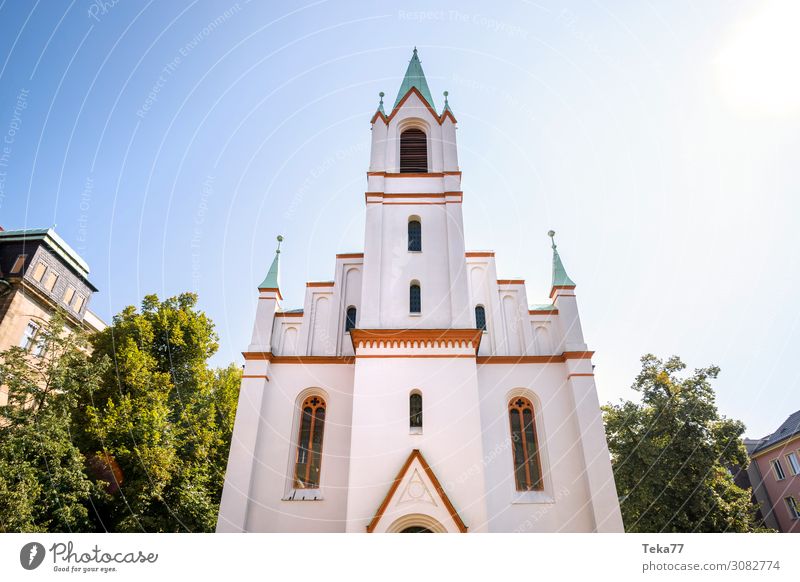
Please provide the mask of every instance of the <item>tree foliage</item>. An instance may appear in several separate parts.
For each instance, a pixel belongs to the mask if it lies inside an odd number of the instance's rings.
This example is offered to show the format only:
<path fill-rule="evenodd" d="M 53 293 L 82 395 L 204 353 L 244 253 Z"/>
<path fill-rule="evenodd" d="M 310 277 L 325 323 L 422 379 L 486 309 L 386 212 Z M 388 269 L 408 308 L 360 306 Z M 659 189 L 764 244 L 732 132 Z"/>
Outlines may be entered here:
<path fill-rule="evenodd" d="M 68 332 L 63 313 L 58 313 L 43 326 L 32 354 L 16 346 L 0 354 L 0 382 L 9 392 L 8 406 L 0 407 L 0 531 L 83 531 L 90 528 L 89 510 L 91 494 L 99 492 L 85 472 L 85 459 L 74 440 L 70 425 L 71 415 L 78 405 L 77 393 L 87 387 L 97 387 L 107 362 L 102 358 L 90 359 L 86 335 L 82 331 Z"/>
<path fill-rule="evenodd" d="M 82 332 L 50 338 L 45 358 L 37 358 L 16 347 L 0 355 L 0 382 L 9 387 L 13 402 L 0 410 L 4 418 L 0 434 L 0 515 L 5 531 L 146 531 L 151 532 L 214 531 L 237 402 L 241 371 L 234 365 L 214 370 L 206 365 L 219 346 L 212 321 L 197 307 L 197 295 L 186 293 L 161 302 L 154 294 L 144 298 L 140 311 L 127 306 L 106 329 L 87 340 Z M 64 325 L 55 319 L 48 325 Z"/>
<path fill-rule="evenodd" d="M 677 356 L 663 361 L 649 354 L 642 358 L 642 368 L 632 387 L 641 394 L 641 403 L 627 401 L 603 407 L 606 431 L 623 518 L 627 532 L 749 532 L 757 529 L 749 491 L 735 485 L 728 468 L 734 466 L 747 467 L 748 457 L 741 440 L 744 423 L 719 416 L 711 383 L 720 373 L 716 366 L 697 369 L 687 378 L 678 375 L 686 366 Z"/>

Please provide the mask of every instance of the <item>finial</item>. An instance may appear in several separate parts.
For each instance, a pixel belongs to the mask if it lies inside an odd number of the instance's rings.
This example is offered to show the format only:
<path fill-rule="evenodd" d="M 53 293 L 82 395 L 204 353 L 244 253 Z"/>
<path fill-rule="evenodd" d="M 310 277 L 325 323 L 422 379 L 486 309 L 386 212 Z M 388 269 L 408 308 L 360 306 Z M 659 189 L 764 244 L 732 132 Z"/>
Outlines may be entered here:
<path fill-rule="evenodd" d="M 278 246 L 277 244 L 276 254 L 280 254 L 280 248 L 281 244 L 284 239 L 285 238 L 281 235 L 278 235 L 277 238 Z"/>
<path fill-rule="evenodd" d="M 382 90 L 379 94 L 380 99 L 380 103 L 382 106 L 383 102 L 383 98 L 385 94 Z"/>
<path fill-rule="evenodd" d="M 445 104 L 449 103 L 448 102 L 448 98 L 449 92 L 445 90 L 443 93 L 443 94 L 445 98 Z"/>
<path fill-rule="evenodd" d="M 413 53 L 416 57 L 417 53 L 417 47 L 415 46 L 413 50 Z"/>
<path fill-rule="evenodd" d="M 554 238 L 555 234 L 556 234 L 554 230 L 549 230 L 547 234 L 551 239 L 552 243 L 552 249 L 556 250 L 556 244 Z"/>

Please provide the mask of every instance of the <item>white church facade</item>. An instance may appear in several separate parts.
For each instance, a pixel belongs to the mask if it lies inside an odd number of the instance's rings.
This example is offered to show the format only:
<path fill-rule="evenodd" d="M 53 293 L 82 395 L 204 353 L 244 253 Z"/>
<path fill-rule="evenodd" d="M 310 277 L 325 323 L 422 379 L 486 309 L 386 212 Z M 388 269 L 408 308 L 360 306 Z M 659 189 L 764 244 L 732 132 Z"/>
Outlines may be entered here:
<path fill-rule="evenodd" d="M 568 277 L 553 241 L 552 288 L 548 304 L 529 306 L 523 279 L 498 279 L 493 251 L 466 251 L 462 215 L 461 172 L 458 163 L 455 117 L 447 102 L 438 114 L 415 50 L 394 105 L 387 115 L 382 102 L 372 119 L 372 143 L 365 198 L 366 224 L 363 253 L 337 254 L 333 280 L 307 282 L 303 310 L 283 310 L 279 279 L 279 250 L 261 286 L 251 343 L 244 353 L 245 365 L 217 528 L 218 532 L 621 532 L 623 528 L 594 379 L 591 353 L 584 342 L 573 281 Z"/>

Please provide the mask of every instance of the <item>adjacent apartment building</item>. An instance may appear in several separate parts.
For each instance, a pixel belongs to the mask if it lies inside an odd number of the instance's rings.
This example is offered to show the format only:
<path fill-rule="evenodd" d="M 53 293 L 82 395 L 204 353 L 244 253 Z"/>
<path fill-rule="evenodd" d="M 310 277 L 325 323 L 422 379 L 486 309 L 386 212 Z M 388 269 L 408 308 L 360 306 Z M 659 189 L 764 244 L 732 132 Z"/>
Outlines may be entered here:
<path fill-rule="evenodd" d="M 767 525 L 775 528 L 782 532 L 800 533 L 800 409 L 791 415 L 770 435 L 758 440 L 745 442 L 751 458 L 751 463 L 748 470 L 755 494 L 758 500 Z"/>
<path fill-rule="evenodd" d="M 70 325 L 96 331 L 105 328 L 105 323 L 89 309 L 91 297 L 98 289 L 89 281 L 89 265 L 52 229 L 34 229 L 5 231 L 0 228 L 0 352 L 17 345 L 35 354 L 42 347 L 36 339 L 42 327 L 59 307 L 65 311 Z M 0 406 L 7 403 L 6 389 L 0 385 Z"/>

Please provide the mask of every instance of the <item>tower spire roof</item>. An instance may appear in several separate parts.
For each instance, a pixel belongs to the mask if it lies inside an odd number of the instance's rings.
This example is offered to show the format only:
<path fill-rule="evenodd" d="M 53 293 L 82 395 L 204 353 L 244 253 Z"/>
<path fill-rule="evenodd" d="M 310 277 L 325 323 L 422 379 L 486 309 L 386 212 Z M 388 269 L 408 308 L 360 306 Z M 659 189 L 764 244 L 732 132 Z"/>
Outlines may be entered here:
<path fill-rule="evenodd" d="M 435 110 L 434 102 L 429 88 L 415 47 L 404 78 L 398 93 L 393 109 L 397 107 L 399 103 L 412 87 L 416 88 L 431 107 Z"/>
<path fill-rule="evenodd" d="M 557 250 L 557 246 L 554 239 L 555 231 L 551 230 L 547 234 L 551 238 L 553 254 L 552 265 L 552 287 L 575 286 L 575 284 L 567 274 L 559 254 Z"/>
<path fill-rule="evenodd" d="M 284 236 L 278 235 L 277 238 L 278 244 L 273 261 L 265 278 L 259 286 L 259 289 L 279 290 L 279 266 L 280 246 Z"/>

